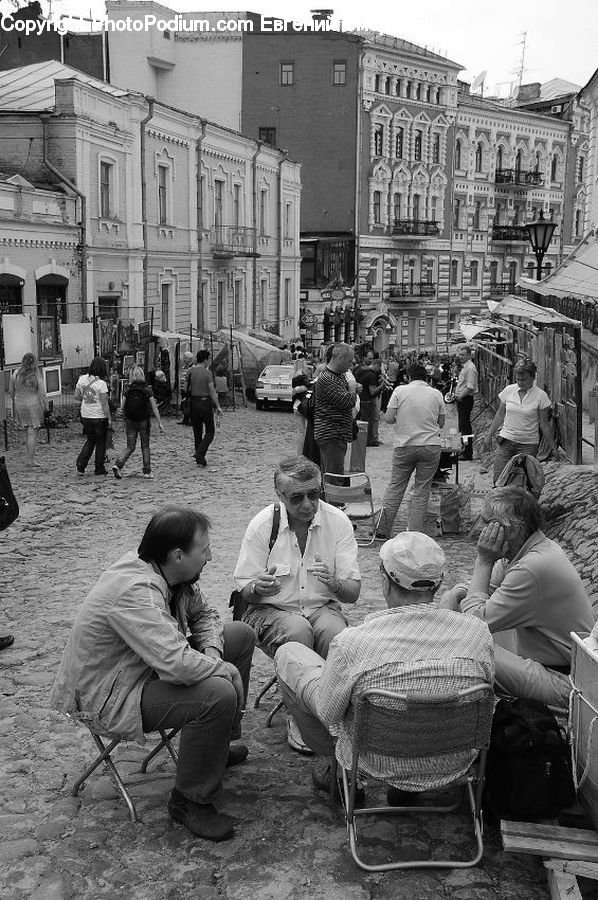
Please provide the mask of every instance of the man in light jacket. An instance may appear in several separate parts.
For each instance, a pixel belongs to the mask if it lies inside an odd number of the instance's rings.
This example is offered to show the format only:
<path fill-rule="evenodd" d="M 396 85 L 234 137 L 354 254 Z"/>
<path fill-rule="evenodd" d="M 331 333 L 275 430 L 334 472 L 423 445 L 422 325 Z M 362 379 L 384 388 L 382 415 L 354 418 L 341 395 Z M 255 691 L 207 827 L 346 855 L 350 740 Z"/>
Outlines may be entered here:
<path fill-rule="evenodd" d="M 143 743 L 145 733 L 160 729 L 181 728 L 176 781 L 168 806 L 171 816 L 202 838 L 219 841 L 231 837 L 234 832 L 231 816 L 218 812 L 213 803 L 219 798 L 225 768 L 245 760 L 248 750 L 243 745 L 229 746 L 239 735 L 255 639 L 253 629 L 238 621 L 222 626 L 217 613 L 206 605 L 196 583 L 211 555 L 208 517 L 190 508 L 170 506 L 156 513 L 148 524 L 138 550 L 129 552 L 105 571 L 80 608 L 63 655 L 51 696 L 52 706 L 86 724 L 93 732 Z"/>

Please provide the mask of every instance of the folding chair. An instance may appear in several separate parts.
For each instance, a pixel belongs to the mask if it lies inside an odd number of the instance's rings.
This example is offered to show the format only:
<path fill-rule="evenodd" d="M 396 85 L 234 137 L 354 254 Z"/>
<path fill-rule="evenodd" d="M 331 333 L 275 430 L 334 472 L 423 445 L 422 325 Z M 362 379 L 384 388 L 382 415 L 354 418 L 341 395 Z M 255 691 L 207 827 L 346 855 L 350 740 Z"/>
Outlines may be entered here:
<path fill-rule="evenodd" d="M 349 473 L 342 475 L 327 472 L 323 474 L 323 489 L 326 501 L 335 504 L 342 505 L 343 510 L 350 520 L 355 523 L 370 520 L 369 541 L 357 541 L 359 546 L 369 546 L 374 543 L 383 510 L 381 504 L 374 504 L 370 479 L 366 473 Z"/>
<path fill-rule="evenodd" d="M 482 683 L 449 695 L 407 695 L 384 690 L 367 690 L 353 701 L 352 765 L 350 773 L 342 768 L 342 791 L 351 854 L 358 866 L 367 871 L 381 871 L 412 868 L 465 868 L 475 866 L 481 859 L 483 852 L 482 798 L 487 750 L 489 744 L 495 697 L 491 685 Z M 459 806 L 461 798 L 452 805 L 355 808 L 355 792 L 362 754 L 391 757 L 408 767 L 410 759 L 418 758 L 417 774 L 421 774 L 421 759 L 430 760 L 432 773 L 435 757 L 461 751 L 478 751 L 479 756 L 466 773 L 449 780 L 447 784 L 463 784 L 469 803 L 475 838 L 476 851 L 470 860 L 414 860 L 375 864 L 366 863 L 358 853 L 357 819 L 364 816 L 393 816 L 399 814 L 452 812 Z M 397 781 L 397 775 L 388 771 L 387 779 Z"/>
<path fill-rule="evenodd" d="M 132 823 L 138 822 L 138 818 L 134 803 L 121 776 L 118 771 L 111 757 L 112 753 L 124 739 L 117 736 L 113 736 L 106 733 L 101 735 L 89 729 L 92 737 L 100 752 L 93 762 L 89 765 L 73 785 L 71 795 L 76 797 L 82 785 L 87 779 L 100 765 L 104 763 L 113 782 L 127 805 Z M 178 756 L 171 743 L 172 739 L 180 729 L 172 729 L 169 733 L 159 730 L 161 740 L 151 752 L 143 759 L 140 770 L 141 773 L 146 773 L 148 764 L 162 749 L 166 748 L 176 765 Z M 110 744 L 105 744 L 101 737 L 110 738 Z"/>
<path fill-rule="evenodd" d="M 259 692 L 254 702 L 254 708 L 258 709 L 261 701 L 264 697 L 277 683 L 277 678 L 275 674 Z M 277 702 L 268 715 L 266 723 L 266 727 L 270 727 L 272 723 L 273 719 L 277 712 L 281 710 L 285 705 L 282 699 Z"/>

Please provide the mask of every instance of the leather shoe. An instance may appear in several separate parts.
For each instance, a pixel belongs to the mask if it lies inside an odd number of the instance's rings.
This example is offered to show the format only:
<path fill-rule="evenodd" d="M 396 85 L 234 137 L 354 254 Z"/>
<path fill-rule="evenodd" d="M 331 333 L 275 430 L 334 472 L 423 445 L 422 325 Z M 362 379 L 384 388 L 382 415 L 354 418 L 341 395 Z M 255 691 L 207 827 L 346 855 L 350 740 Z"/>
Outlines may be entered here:
<path fill-rule="evenodd" d="M 6 649 L 11 646 L 14 642 L 14 635 L 7 635 L 5 636 L 0 636 L 0 650 Z"/>
<path fill-rule="evenodd" d="M 208 466 L 207 465 L 207 462 L 204 456 L 198 456 L 196 457 L 197 465 L 204 467 Z"/>
<path fill-rule="evenodd" d="M 226 814 L 219 813 L 212 804 L 199 804 L 189 800 L 181 795 L 175 787 L 168 803 L 168 810 L 173 819 L 186 827 L 194 834 L 207 840 L 216 841 L 222 841 L 230 838 L 234 835 L 233 819 Z"/>
<path fill-rule="evenodd" d="M 331 768 L 329 765 L 321 775 L 314 769 L 312 771 L 312 782 L 315 788 L 328 794 L 330 794 L 331 779 Z M 355 803 L 358 805 L 362 805 L 365 801 L 365 791 L 364 787 L 360 785 L 358 780 L 355 796 Z M 342 797 L 342 788 L 339 784 L 339 793 Z"/>
<path fill-rule="evenodd" d="M 248 747 L 242 744 L 239 744 L 235 746 L 230 746 L 226 766 L 231 767 L 242 763 L 247 757 L 249 752 Z"/>

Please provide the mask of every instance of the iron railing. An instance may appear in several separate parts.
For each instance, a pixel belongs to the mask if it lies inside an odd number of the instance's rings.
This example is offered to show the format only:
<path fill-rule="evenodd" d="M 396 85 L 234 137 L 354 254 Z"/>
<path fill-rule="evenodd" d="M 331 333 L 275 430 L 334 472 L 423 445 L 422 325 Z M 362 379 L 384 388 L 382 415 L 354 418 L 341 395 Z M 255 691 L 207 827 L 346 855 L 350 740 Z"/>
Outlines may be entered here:
<path fill-rule="evenodd" d="M 410 236 L 437 236 L 440 232 L 438 221 L 430 220 L 411 219 L 401 220 L 395 219 L 391 227 L 391 231 L 393 235 Z"/>
<path fill-rule="evenodd" d="M 521 225 L 494 225 L 492 228 L 492 241 L 519 242 L 528 242 L 528 233 L 526 227 Z"/>
<path fill-rule="evenodd" d="M 389 297 L 391 298 L 415 296 L 420 297 L 431 296 L 435 296 L 437 288 L 435 283 L 429 282 L 402 282 L 402 283 L 391 285 L 389 289 Z"/>
<path fill-rule="evenodd" d="M 504 184 L 524 185 L 529 186 L 541 186 L 544 182 L 542 173 L 534 171 L 525 171 L 515 168 L 500 168 L 495 170 L 495 183 Z"/>
<path fill-rule="evenodd" d="M 211 236 L 212 246 L 212 250 L 214 254 L 243 257 L 256 255 L 256 229 L 252 227 L 231 225 L 214 226 Z"/>

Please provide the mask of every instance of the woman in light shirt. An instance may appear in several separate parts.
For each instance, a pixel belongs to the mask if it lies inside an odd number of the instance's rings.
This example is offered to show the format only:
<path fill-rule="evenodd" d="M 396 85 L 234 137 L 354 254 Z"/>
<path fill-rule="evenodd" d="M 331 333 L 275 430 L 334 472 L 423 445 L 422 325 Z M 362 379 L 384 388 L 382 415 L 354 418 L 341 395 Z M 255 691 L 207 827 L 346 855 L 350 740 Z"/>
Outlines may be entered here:
<path fill-rule="evenodd" d="M 564 453 L 557 446 L 550 427 L 549 416 L 551 402 L 547 394 L 535 384 L 537 367 L 532 361 L 526 361 L 517 365 L 514 371 L 515 383 L 507 386 L 499 395 L 500 405 L 483 442 L 484 449 L 489 450 L 493 435 L 498 432 L 496 453 L 494 458 L 493 479 L 495 483 L 509 461 L 514 456 L 520 453 L 537 456 L 541 431 L 552 453 L 561 457 Z"/>

